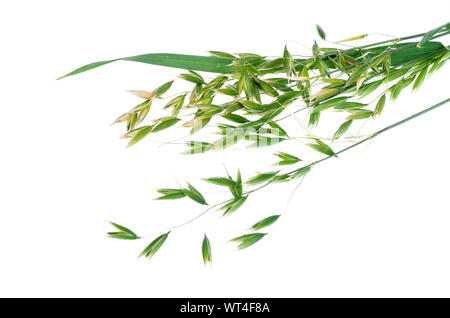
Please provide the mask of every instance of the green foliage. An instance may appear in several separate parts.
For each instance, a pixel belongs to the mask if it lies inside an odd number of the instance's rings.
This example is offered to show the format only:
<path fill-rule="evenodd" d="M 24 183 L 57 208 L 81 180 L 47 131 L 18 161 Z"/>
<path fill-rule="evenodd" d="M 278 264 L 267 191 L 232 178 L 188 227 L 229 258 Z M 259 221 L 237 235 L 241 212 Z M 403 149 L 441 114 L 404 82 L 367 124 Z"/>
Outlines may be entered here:
<path fill-rule="evenodd" d="M 230 240 L 232 242 L 239 242 L 238 249 L 241 250 L 251 246 L 252 245 L 256 243 L 263 238 L 266 234 L 267 233 L 250 233 L 252 234 L 248 234 L 237 237 Z"/>
<path fill-rule="evenodd" d="M 274 215 L 263 219 L 256 223 L 251 227 L 251 230 L 257 231 L 261 229 L 269 226 L 276 222 L 280 216 L 281 215 Z"/>
<path fill-rule="evenodd" d="M 155 239 L 143 250 L 139 256 L 140 257 L 144 256 L 145 257 L 149 259 L 153 257 L 158 250 L 159 250 L 166 240 L 167 239 L 170 232 L 161 235 Z"/>
<path fill-rule="evenodd" d="M 158 189 L 157 192 L 163 195 L 155 199 L 156 200 L 169 200 L 180 199 L 186 197 L 187 197 L 198 203 L 203 205 L 207 205 L 205 199 L 201 193 L 193 186 L 189 183 L 187 183 L 188 187 L 187 188 L 173 189 Z"/>
<path fill-rule="evenodd" d="M 294 164 L 300 161 L 301 161 L 301 159 L 295 156 L 288 154 L 284 152 L 278 152 L 273 154 L 277 156 L 282 160 L 275 164 L 279 166 L 290 165 Z"/>
<path fill-rule="evenodd" d="M 274 171 L 272 172 L 262 173 L 255 176 L 246 181 L 246 184 L 251 185 L 255 185 L 266 182 L 272 179 L 276 176 L 279 171 Z"/>
<path fill-rule="evenodd" d="M 350 127 L 353 121 L 351 120 L 347 120 L 339 126 L 339 127 L 334 134 L 332 140 L 335 140 L 341 137 Z"/>
<path fill-rule="evenodd" d="M 320 140 L 316 138 L 314 138 L 315 143 L 308 143 L 307 146 L 321 153 L 331 156 L 335 155 L 334 151 L 326 144 Z"/>
<path fill-rule="evenodd" d="M 202 255 L 204 264 L 207 265 L 207 264 L 212 262 L 212 258 L 211 247 L 210 242 L 208 238 L 205 233 L 204 238 L 202 244 Z"/>
<path fill-rule="evenodd" d="M 116 223 L 112 222 L 110 222 L 110 224 L 120 231 L 112 232 L 108 232 L 107 235 L 111 238 L 121 239 L 128 240 L 134 240 L 139 239 L 141 238 L 134 233 L 134 232 L 127 228 Z"/>
<path fill-rule="evenodd" d="M 231 214 L 241 207 L 244 203 L 247 200 L 248 196 L 238 196 L 233 199 L 228 203 L 222 206 L 221 209 L 221 210 L 225 210 L 224 211 L 223 215 L 227 215 Z"/>
<path fill-rule="evenodd" d="M 246 143 L 248 148 L 260 148 L 295 141 L 308 139 L 307 146 L 321 154 L 318 160 L 305 163 L 297 156 L 279 150 L 273 154 L 280 159 L 274 165 L 280 170 L 258 173 L 243 183 L 239 168 L 235 177 L 229 175 L 205 177 L 204 181 L 226 190 L 227 200 L 209 205 L 204 195 L 188 182 L 186 187 L 157 189 L 160 196 L 155 200 L 173 200 L 187 198 L 207 208 L 194 218 L 172 229 L 191 222 L 212 210 L 222 211 L 224 215 L 231 215 L 243 206 L 250 194 L 263 189 L 274 183 L 302 180 L 316 165 L 373 138 L 382 133 L 438 107 L 450 101 L 446 100 L 367 136 L 345 136 L 351 126 L 362 125 L 383 112 L 388 97 L 394 102 L 409 85 L 413 91 L 417 91 L 427 78 L 441 68 L 450 58 L 448 47 L 434 40 L 450 33 L 450 24 L 447 23 L 422 34 L 359 46 L 353 45 L 344 50 L 338 47 L 321 47 L 314 41 L 310 57 L 299 58 L 285 46 L 282 55 L 278 57 L 269 57 L 251 53 L 230 53 L 210 50 L 210 56 L 200 56 L 177 54 L 146 54 L 92 63 L 76 69 L 62 77 L 74 75 L 120 60 L 137 62 L 183 69 L 177 80 L 189 86 L 187 91 L 169 94 L 175 81 L 169 81 L 151 90 L 134 90 L 129 92 L 142 100 L 117 118 L 114 123 L 123 123 L 126 129 L 122 137 L 128 139 L 128 148 L 154 133 L 163 134 L 172 129 L 188 129 L 185 135 L 193 135 L 200 131 L 205 132 L 204 140 L 182 140 L 188 149 L 182 154 L 202 154 L 208 152 L 224 150 L 237 144 Z M 230 241 L 239 242 L 238 249 L 244 249 L 260 241 L 267 234 L 256 232 L 271 225 L 279 219 L 280 215 L 272 215 L 261 220 L 250 227 L 250 233 L 239 236 Z M 317 136 L 314 131 L 332 111 L 345 114 L 346 120 L 338 122 L 327 136 Z M 296 136 L 297 131 L 287 132 L 283 121 L 299 113 L 304 115 L 295 118 L 308 121 L 309 130 L 307 134 Z M 127 227 L 111 222 L 116 231 L 106 233 L 111 238 L 127 240 L 142 239 Z M 170 231 L 156 238 L 142 251 L 141 255 L 150 258 L 158 251 L 168 238 Z M 202 244 L 202 257 L 205 264 L 211 263 L 211 244 L 205 233 Z M 363 34 L 344 39 L 340 42 L 356 41 L 370 36 Z M 315 25 L 320 39 L 326 40 L 326 35 L 322 27 Z M 215 131 L 211 134 L 206 133 L 205 127 L 212 127 Z M 349 146 L 341 148 L 339 142 L 350 142 Z M 153 117 L 160 110 L 166 114 Z M 206 77 L 202 72 L 210 72 Z"/>
<path fill-rule="evenodd" d="M 203 205 L 207 205 L 207 204 L 202 194 L 193 186 L 189 183 L 186 184 L 188 184 L 188 188 L 181 189 L 181 190 L 183 194 L 191 199 L 196 202 Z"/>
<path fill-rule="evenodd" d="M 316 29 L 320 37 L 324 40 L 326 39 L 326 35 L 323 29 L 318 25 L 316 25 Z"/>

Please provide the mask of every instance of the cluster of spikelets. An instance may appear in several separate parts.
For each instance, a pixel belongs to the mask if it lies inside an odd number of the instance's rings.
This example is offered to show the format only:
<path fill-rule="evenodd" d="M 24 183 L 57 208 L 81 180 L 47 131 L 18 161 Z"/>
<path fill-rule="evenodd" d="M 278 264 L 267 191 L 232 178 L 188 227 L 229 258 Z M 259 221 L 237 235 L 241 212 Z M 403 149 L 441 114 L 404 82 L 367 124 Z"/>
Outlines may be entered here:
<path fill-rule="evenodd" d="M 230 199 L 216 204 L 208 204 L 203 195 L 189 182 L 185 188 L 158 189 L 159 200 L 170 200 L 187 198 L 207 207 L 199 216 L 214 209 L 222 210 L 224 215 L 229 215 L 239 209 L 245 202 L 250 194 L 275 182 L 285 182 L 302 178 L 318 163 L 333 157 L 397 125 L 393 125 L 361 139 L 355 138 L 352 145 L 338 151 L 333 150 L 333 142 L 344 137 L 349 128 L 356 122 L 380 115 L 388 99 L 394 101 L 405 88 L 412 86 L 412 90 L 418 89 L 426 78 L 443 66 L 450 56 L 450 50 L 441 43 L 431 40 L 449 34 L 450 24 L 445 24 L 426 33 L 367 45 L 341 49 L 337 47 L 320 47 L 315 41 L 310 58 L 297 59 L 285 46 L 282 57 L 274 58 L 249 53 L 239 54 L 211 51 L 211 57 L 190 56 L 173 54 L 149 54 L 121 59 L 187 69 L 179 78 L 192 84 L 192 90 L 165 97 L 174 82 L 168 82 L 151 91 L 129 91 L 144 101 L 116 119 L 114 123 L 126 123 L 126 133 L 121 137 L 129 139 L 128 146 L 134 145 L 149 135 L 169 128 L 178 124 L 189 129 L 191 137 L 206 126 L 216 128 L 215 140 L 187 140 L 185 154 L 195 154 L 224 149 L 242 141 L 249 141 L 252 147 L 262 147 L 277 144 L 293 138 L 282 125 L 282 121 L 293 114 L 303 111 L 307 113 L 309 127 L 318 126 L 322 112 L 330 110 L 347 113 L 346 119 L 336 125 L 330 138 L 305 135 L 309 141 L 306 145 L 324 155 L 322 159 L 307 163 L 296 156 L 283 152 L 274 153 L 280 160 L 276 165 L 283 169 L 258 174 L 243 182 L 239 169 L 234 179 L 231 175 L 205 178 L 204 181 L 229 189 Z M 273 215 L 259 221 L 250 228 L 251 232 L 230 240 L 239 243 L 238 248 L 242 249 L 250 246 L 262 239 L 266 234 L 258 231 L 276 222 L 280 215 Z M 142 238 L 129 229 L 115 223 L 111 223 L 118 231 L 107 233 L 112 238 L 134 240 Z M 168 238 L 170 231 L 154 239 L 142 252 L 141 256 L 152 257 Z M 143 124 L 155 101 L 164 103 L 163 108 L 167 115 Z M 211 261 L 211 244 L 205 233 L 202 245 L 202 253 L 205 264 Z M 116 60 L 93 63 L 68 74 L 72 75 Z M 207 82 L 197 71 L 215 72 L 220 74 Z M 360 35 L 339 42 L 349 42 L 364 38 L 368 35 Z M 326 41 L 325 33 L 321 27 L 317 26 L 318 35 Z M 363 97 L 375 95 L 370 102 L 360 102 Z M 420 38 L 420 42 L 406 42 L 415 38 Z"/>

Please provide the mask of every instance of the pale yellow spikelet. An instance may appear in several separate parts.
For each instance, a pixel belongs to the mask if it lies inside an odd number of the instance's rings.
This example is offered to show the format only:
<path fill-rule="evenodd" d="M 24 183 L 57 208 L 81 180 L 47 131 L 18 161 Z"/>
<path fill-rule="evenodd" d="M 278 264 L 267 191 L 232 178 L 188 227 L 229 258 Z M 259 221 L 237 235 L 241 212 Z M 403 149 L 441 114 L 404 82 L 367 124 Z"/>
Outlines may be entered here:
<path fill-rule="evenodd" d="M 155 95 L 155 93 L 154 92 L 150 92 L 143 90 L 128 90 L 128 92 L 134 95 L 144 99 L 151 100 Z"/>

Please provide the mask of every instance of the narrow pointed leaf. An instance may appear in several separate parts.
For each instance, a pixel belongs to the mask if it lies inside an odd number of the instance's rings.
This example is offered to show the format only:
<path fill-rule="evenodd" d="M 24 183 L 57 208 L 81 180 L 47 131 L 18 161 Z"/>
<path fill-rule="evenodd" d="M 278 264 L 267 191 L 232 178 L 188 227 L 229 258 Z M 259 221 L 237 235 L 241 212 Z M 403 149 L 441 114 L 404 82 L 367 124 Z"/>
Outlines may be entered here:
<path fill-rule="evenodd" d="M 381 114 L 384 108 L 386 100 L 386 96 L 384 93 L 380 98 L 377 103 L 374 111 L 373 116 Z"/>
<path fill-rule="evenodd" d="M 149 64 L 164 66 L 183 69 L 217 73 L 229 73 L 233 71 L 233 67 L 229 65 L 233 62 L 233 58 L 229 58 L 210 56 L 201 56 L 164 53 L 149 53 L 151 54 L 146 54 L 129 57 L 115 59 L 96 62 L 85 65 L 59 78 L 59 79 L 81 73 L 98 67 L 110 63 L 121 60 L 139 62 Z"/>

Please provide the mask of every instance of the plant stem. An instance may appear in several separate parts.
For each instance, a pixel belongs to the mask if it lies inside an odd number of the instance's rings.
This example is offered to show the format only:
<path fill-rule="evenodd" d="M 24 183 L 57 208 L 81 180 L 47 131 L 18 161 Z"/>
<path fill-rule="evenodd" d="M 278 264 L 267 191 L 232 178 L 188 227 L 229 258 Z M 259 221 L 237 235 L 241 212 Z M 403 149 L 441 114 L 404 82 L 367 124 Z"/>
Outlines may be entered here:
<path fill-rule="evenodd" d="M 335 153 L 335 155 L 328 156 L 318 160 L 306 166 L 313 166 L 328 159 L 336 157 L 336 156 L 349 150 L 364 143 L 389 130 L 407 122 L 413 119 L 421 116 L 449 102 L 450 102 L 450 98 L 448 98 L 434 105 L 419 112 L 401 120 L 384 128 L 377 131 L 366 138 L 347 147 Z M 300 168 L 288 173 L 293 173 L 303 168 L 302 166 L 301 168 Z"/>

